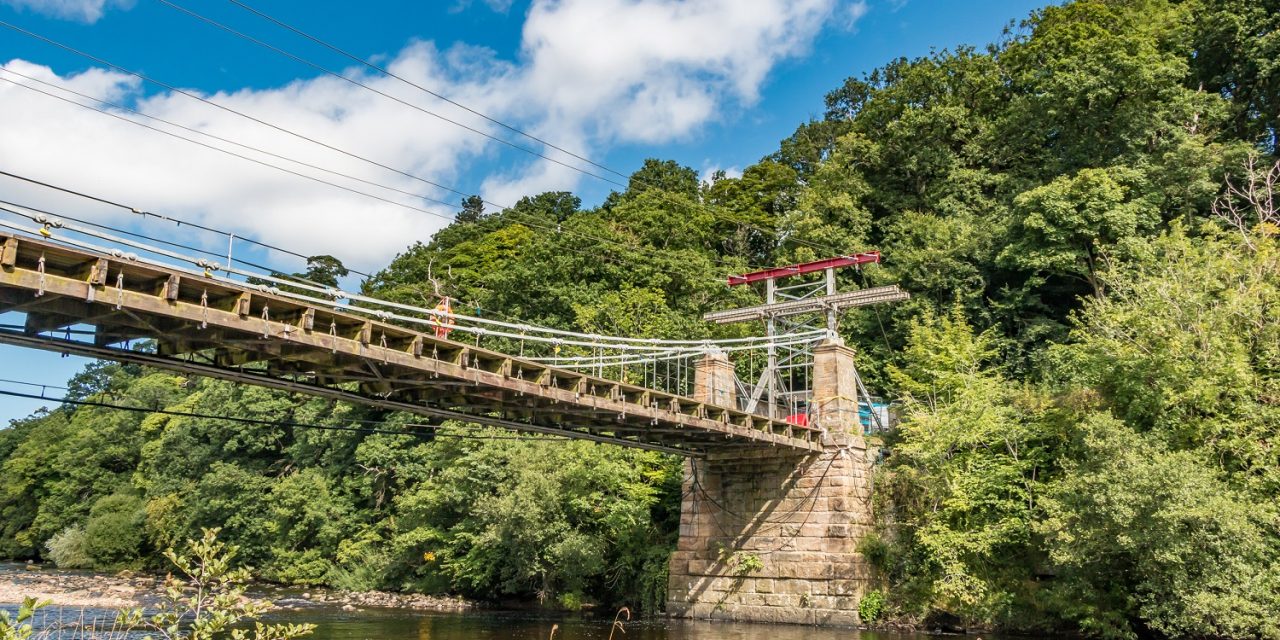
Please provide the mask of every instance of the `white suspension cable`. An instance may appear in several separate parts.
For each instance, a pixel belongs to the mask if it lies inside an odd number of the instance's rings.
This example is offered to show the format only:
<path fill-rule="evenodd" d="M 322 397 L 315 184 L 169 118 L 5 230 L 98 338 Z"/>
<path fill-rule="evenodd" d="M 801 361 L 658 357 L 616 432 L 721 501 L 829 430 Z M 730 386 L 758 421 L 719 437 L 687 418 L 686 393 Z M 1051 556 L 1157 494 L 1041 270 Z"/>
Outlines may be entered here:
<path fill-rule="evenodd" d="M 552 364 L 566 368 L 581 364 L 612 366 L 623 364 L 644 363 L 702 355 L 714 351 L 731 352 L 764 350 L 770 347 L 785 347 L 820 342 L 826 335 L 825 331 L 815 336 L 801 335 L 789 340 L 777 340 L 757 345 L 739 345 L 724 347 L 712 346 L 700 349 L 672 349 L 642 353 L 631 353 L 585 356 L 542 357 L 526 358 L 533 361 Z"/>
<path fill-rule="evenodd" d="M 191 264 L 206 270 L 201 276 L 234 284 L 244 283 L 212 273 L 219 270 L 325 295 L 327 299 L 316 298 L 272 287 L 258 286 L 265 292 L 384 319 L 394 319 L 417 324 L 436 325 L 441 317 L 520 331 L 516 333 L 455 324 L 453 329 L 480 336 L 485 335 L 553 344 L 628 351 L 655 351 L 655 345 L 689 345 L 692 353 L 702 353 L 712 348 L 724 348 L 735 344 L 743 348 L 766 348 L 771 338 L 757 337 L 710 340 L 670 340 L 651 338 L 630 338 L 575 332 L 524 324 L 511 323 L 392 302 L 330 288 L 325 288 L 233 267 L 223 267 L 205 259 L 194 258 L 155 246 L 53 219 L 43 214 L 28 214 L 4 209 L 43 225 L 56 221 L 58 226 L 74 232 L 124 245 Z M 341 299 L 424 314 L 435 320 L 402 315 L 340 303 Z M 57 240 L 107 254 L 118 254 L 118 250 L 107 249 L 67 238 Z M 824 330 L 777 337 L 782 338 L 809 338 L 824 335 Z M 39 231 L 8 224 L 2 225 L 33 235 L 44 235 Z M 174 268 L 165 263 L 136 258 L 141 261 L 165 268 Z M 550 334 L 556 338 L 537 334 Z"/>

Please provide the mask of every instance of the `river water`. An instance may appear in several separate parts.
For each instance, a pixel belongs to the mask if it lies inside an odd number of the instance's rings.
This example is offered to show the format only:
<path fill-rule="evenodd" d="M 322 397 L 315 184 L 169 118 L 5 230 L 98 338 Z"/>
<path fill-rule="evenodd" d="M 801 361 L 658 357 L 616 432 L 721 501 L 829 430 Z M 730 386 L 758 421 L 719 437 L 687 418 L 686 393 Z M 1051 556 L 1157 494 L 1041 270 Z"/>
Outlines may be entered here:
<path fill-rule="evenodd" d="M 491 612 L 439 613 L 405 610 L 368 608 L 350 612 L 324 605 L 270 613 L 261 620 L 267 623 L 312 623 L 318 626 L 310 638 L 317 640 L 473 640 L 605 640 L 610 637 L 611 621 L 579 616 L 514 612 Z M 943 636 L 860 631 L 846 628 L 830 629 L 790 625 L 771 625 L 654 619 L 628 621 L 613 637 L 617 640 L 921 640 Z M 106 636 L 78 628 L 96 620 L 101 632 L 109 629 L 114 611 L 94 609 L 59 610 L 51 607 L 42 611 L 36 622 L 37 630 L 61 627 L 61 631 L 49 635 L 60 640 L 85 640 Z M 0 610 L 15 611 L 16 607 L 0 603 Z"/>
<path fill-rule="evenodd" d="M 318 626 L 311 638 L 320 640 L 545 640 L 553 638 L 560 640 L 608 640 L 613 622 L 612 612 L 597 615 L 548 612 L 477 610 L 460 613 L 441 613 L 418 610 L 368 607 L 346 612 L 339 605 L 303 599 L 298 588 L 263 587 L 258 596 L 266 597 L 282 607 L 262 617 L 265 623 L 312 623 Z M 858 631 L 854 629 L 828 629 L 791 625 L 765 625 L 659 619 L 639 619 L 626 622 L 615 640 L 922 640 L 939 636 Z M 59 607 L 55 605 L 43 608 L 35 621 L 36 629 L 50 631 L 47 637 L 62 640 L 84 640 L 112 635 L 113 640 L 123 640 L 121 635 L 100 633 L 109 629 L 116 613 L 110 609 Z M 46 571 L 32 574 L 19 565 L 0 563 L 0 588 L 11 595 L 27 593 L 33 577 L 73 577 L 106 585 L 91 573 Z M 0 601 L 0 610 L 16 613 L 16 604 Z"/>
<path fill-rule="evenodd" d="M 556 626 L 555 638 L 559 640 L 607 640 L 613 621 L 538 614 L 471 612 L 456 614 L 436 614 L 387 610 L 364 610 L 351 613 L 327 610 L 300 610 L 273 614 L 271 619 L 282 622 L 311 622 L 319 625 L 313 637 L 317 640 L 462 640 L 481 639 L 504 640 L 547 640 Z M 828 629 L 791 625 L 767 625 L 657 619 L 630 621 L 613 638 L 620 640 L 919 640 L 938 636 L 869 632 L 852 629 Z"/>

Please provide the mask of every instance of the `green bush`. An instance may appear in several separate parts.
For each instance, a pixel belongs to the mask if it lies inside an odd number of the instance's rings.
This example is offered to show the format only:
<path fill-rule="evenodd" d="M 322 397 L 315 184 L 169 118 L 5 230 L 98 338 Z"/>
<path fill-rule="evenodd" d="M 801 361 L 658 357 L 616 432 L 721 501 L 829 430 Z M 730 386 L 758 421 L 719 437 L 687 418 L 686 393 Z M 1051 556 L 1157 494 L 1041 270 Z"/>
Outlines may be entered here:
<path fill-rule="evenodd" d="M 867 593 L 860 599 L 858 609 L 860 620 L 864 623 L 870 623 L 880 618 L 884 610 L 886 600 L 883 591 L 875 590 Z"/>
<path fill-rule="evenodd" d="M 136 496 L 124 493 L 117 493 L 99 499 L 91 508 L 90 517 L 85 526 L 85 549 L 96 567 L 111 567 L 133 563 L 139 559 L 144 538 L 145 513 L 142 501 Z"/>
<path fill-rule="evenodd" d="M 88 551 L 85 531 L 83 527 L 77 525 L 68 527 L 53 536 L 45 545 L 50 560 L 60 569 L 84 569 L 93 567 L 93 560 Z"/>
<path fill-rule="evenodd" d="M 1037 528 L 1043 533 L 1058 575 L 1051 589 L 1065 616 L 1075 620 L 1087 633 L 1108 638 L 1135 638 L 1146 628 L 1167 637 L 1280 638 L 1280 626 L 1273 613 L 1280 610 L 1280 580 L 1274 571 L 1280 558 L 1280 542 L 1274 525 L 1280 518 L 1273 502 L 1256 500 L 1224 481 L 1215 461 L 1190 451 L 1170 451 L 1151 435 L 1137 433 L 1105 413 L 1083 423 L 1088 456 L 1046 496 L 1043 503 L 1048 516 Z"/>
<path fill-rule="evenodd" d="M 0 611 L 0 640 L 27 640 L 33 636 L 34 628 L 32 622 L 36 612 L 41 608 L 49 604 L 48 602 L 38 602 L 33 598 L 27 597 L 19 607 L 15 617 L 7 611 Z"/>
<path fill-rule="evenodd" d="M 562 593 L 557 596 L 557 602 L 563 609 L 571 611 L 578 611 L 582 609 L 584 604 L 584 599 L 581 593 L 571 591 Z"/>

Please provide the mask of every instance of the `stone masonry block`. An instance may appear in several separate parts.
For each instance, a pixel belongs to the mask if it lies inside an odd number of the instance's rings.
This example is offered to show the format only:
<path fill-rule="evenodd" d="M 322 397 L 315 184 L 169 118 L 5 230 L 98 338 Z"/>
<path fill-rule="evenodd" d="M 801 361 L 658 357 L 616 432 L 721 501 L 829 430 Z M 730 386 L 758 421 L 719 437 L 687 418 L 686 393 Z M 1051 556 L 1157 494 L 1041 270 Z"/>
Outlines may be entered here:
<path fill-rule="evenodd" d="M 857 551 L 858 542 L 874 525 L 869 505 L 871 462 L 861 435 L 842 432 L 856 421 L 852 350 L 834 343 L 815 348 L 814 395 L 823 408 L 817 424 L 828 429 L 825 452 L 809 454 L 768 448 L 713 452 L 705 459 L 686 461 L 679 544 L 670 564 L 668 613 L 678 617 L 805 624 L 850 625 L 857 624 L 857 601 L 870 585 L 871 567 Z M 706 398 L 731 397 L 731 364 L 723 360 L 697 368 L 696 390 Z M 755 555 L 764 566 L 746 575 L 735 575 L 734 563 L 723 556 Z"/>

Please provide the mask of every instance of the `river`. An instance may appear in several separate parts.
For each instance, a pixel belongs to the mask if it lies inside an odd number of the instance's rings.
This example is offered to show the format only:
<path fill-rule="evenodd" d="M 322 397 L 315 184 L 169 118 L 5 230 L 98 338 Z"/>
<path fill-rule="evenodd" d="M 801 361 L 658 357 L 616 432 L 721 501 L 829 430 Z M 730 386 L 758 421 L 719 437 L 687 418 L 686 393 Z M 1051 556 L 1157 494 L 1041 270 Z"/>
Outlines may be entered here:
<path fill-rule="evenodd" d="M 610 636 L 611 621 L 564 615 L 497 612 L 436 613 L 393 609 L 366 609 L 350 612 L 328 607 L 309 607 L 304 609 L 272 612 L 261 620 L 268 623 L 312 623 L 318 626 L 310 638 L 322 640 L 549 640 L 554 626 L 556 640 L 607 640 Z M 621 640 L 922 640 L 944 636 L 860 631 L 846 628 L 830 629 L 790 625 L 772 625 L 656 619 L 629 621 L 613 638 Z M 102 609 L 67 610 L 47 609 L 37 622 L 37 629 L 53 627 L 60 617 L 69 623 L 61 634 L 53 633 L 52 638 L 75 640 L 94 638 L 92 634 L 75 631 L 78 620 L 98 620 L 105 629 L 115 612 Z M 0 610 L 14 611 L 16 607 L 0 603 Z"/>
<path fill-rule="evenodd" d="M 554 626 L 558 626 L 555 638 L 562 640 L 606 640 L 610 635 L 611 620 L 597 620 L 564 616 L 482 612 L 439 614 L 385 610 L 365 610 L 350 613 L 330 610 L 287 611 L 270 616 L 275 620 L 285 622 L 312 622 L 317 624 L 315 640 L 355 640 L 376 639 L 399 640 L 547 640 Z M 619 640 L 920 640 L 938 636 L 858 631 L 854 629 L 828 629 L 791 625 L 769 625 L 656 619 L 632 621 L 624 625 L 625 634 L 617 633 L 614 637 Z"/>
<path fill-rule="evenodd" d="M 345 610 L 338 604 L 305 599 L 301 589 L 262 586 L 257 596 L 269 598 L 281 607 L 261 618 L 265 623 L 312 623 L 318 626 L 311 638 L 323 640 L 547 640 L 555 627 L 556 640 L 604 640 L 610 637 L 613 614 L 585 615 L 551 612 L 475 610 L 457 613 L 373 607 Z M 854 629 L 828 629 L 790 625 L 768 625 L 658 619 L 640 619 L 624 622 L 623 632 L 613 635 L 618 640 L 919 640 L 939 636 L 859 631 Z M 85 594 L 86 583 L 99 599 L 117 592 L 126 598 L 137 591 L 120 578 L 81 572 L 45 570 L 33 573 L 18 565 L 0 563 L 0 598 L 14 600 L 34 591 L 56 600 Z M 98 629 L 109 628 L 115 614 L 114 605 L 96 604 L 87 608 L 50 606 L 42 610 L 36 621 L 37 630 L 62 628 L 62 632 L 49 635 L 60 640 L 78 640 L 95 637 L 90 633 L 77 632 L 77 628 L 95 622 Z M 16 604 L 0 600 L 0 610 L 16 613 Z"/>

